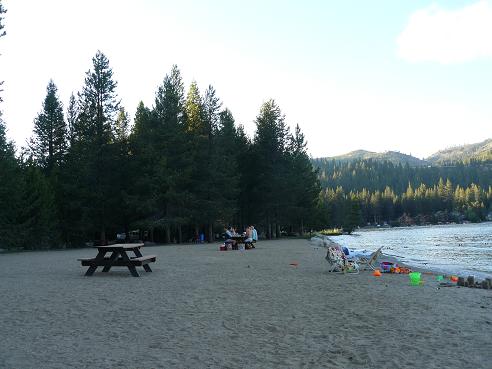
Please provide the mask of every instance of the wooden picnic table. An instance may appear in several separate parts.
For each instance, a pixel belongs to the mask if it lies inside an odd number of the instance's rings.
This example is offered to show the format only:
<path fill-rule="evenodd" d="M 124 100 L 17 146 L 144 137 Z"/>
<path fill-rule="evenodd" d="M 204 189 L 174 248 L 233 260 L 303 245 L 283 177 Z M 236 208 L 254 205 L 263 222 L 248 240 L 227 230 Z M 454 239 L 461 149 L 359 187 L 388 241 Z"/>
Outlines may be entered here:
<path fill-rule="evenodd" d="M 135 244 L 116 244 L 104 246 L 96 246 L 98 253 L 94 258 L 87 258 L 77 259 L 81 262 L 82 266 L 87 266 L 89 267 L 84 276 L 92 276 L 98 267 L 102 265 L 103 269 L 102 272 L 109 272 L 110 269 L 115 266 L 127 266 L 133 277 L 140 277 L 135 266 L 142 266 L 146 272 L 153 272 L 148 264 L 156 261 L 156 255 L 149 255 L 143 256 L 139 249 L 145 245 L 142 243 Z M 128 254 L 128 252 L 133 252 L 134 256 Z M 111 253 L 110 256 L 106 256 L 107 253 Z"/>
<path fill-rule="evenodd" d="M 236 245 L 241 244 L 245 244 L 245 248 L 255 248 L 255 247 L 252 242 L 245 242 L 247 238 L 245 235 L 233 235 L 232 238 L 236 243 Z M 236 248 L 237 250 L 237 245 Z"/>
<path fill-rule="evenodd" d="M 240 243 L 244 243 L 245 237 L 246 236 L 240 235 L 233 235 L 232 238 L 235 242 L 239 244 Z"/>

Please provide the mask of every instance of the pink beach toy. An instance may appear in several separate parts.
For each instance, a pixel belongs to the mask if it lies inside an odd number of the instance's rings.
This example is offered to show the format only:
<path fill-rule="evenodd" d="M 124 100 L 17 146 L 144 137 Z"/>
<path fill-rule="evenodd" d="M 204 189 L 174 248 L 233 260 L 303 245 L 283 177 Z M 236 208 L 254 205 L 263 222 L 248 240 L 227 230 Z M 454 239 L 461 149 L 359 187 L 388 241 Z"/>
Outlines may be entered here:
<path fill-rule="evenodd" d="M 391 268 L 393 268 L 397 267 L 397 264 L 390 262 L 381 262 L 380 264 L 381 272 L 385 273 L 389 273 L 391 272 Z"/>

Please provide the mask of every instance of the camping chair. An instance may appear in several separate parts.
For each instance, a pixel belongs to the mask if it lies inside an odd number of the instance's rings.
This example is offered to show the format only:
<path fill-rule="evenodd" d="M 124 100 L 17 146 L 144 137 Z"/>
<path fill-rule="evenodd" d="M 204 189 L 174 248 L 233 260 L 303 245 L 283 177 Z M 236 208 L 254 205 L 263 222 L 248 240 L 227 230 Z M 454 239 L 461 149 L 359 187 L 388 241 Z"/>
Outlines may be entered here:
<path fill-rule="evenodd" d="M 357 260 L 359 264 L 364 266 L 364 270 L 366 270 L 368 266 L 370 269 L 375 270 L 375 265 L 372 265 L 377 262 L 378 258 L 382 255 L 382 246 L 368 256 L 369 257 L 358 257 Z"/>
<path fill-rule="evenodd" d="M 346 256 L 341 249 L 336 243 L 327 247 L 327 254 L 325 258 L 329 264 L 329 272 L 355 273 L 359 273 L 359 267 L 356 261 L 348 260 Z"/>

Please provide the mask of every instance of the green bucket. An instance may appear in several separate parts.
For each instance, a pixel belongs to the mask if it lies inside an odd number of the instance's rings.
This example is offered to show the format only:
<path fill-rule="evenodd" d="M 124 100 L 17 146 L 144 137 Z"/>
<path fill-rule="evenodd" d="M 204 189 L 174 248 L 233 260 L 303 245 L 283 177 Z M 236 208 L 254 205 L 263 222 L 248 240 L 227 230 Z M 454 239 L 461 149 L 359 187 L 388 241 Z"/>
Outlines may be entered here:
<path fill-rule="evenodd" d="M 415 286 L 416 286 L 420 285 L 421 277 L 421 273 L 419 272 L 411 272 L 410 274 L 409 272 L 410 284 L 410 285 Z"/>

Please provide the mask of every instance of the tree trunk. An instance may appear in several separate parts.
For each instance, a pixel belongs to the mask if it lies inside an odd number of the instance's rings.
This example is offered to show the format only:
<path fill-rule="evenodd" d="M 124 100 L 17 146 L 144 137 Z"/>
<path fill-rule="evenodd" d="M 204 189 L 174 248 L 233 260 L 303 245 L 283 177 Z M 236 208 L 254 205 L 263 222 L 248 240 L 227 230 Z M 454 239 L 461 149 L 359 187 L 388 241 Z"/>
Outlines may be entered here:
<path fill-rule="evenodd" d="M 106 237 L 106 233 L 104 227 L 102 230 L 101 228 L 100 235 L 100 241 L 101 245 L 105 245 L 107 244 Z"/>
<path fill-rule="evenodd" d="M 168 245 L 171 241 L 170 226 L 168 225 L 166 225 L 165 228 L 165 241 Z"/>
<path fill-rule="evenodd" d="M 199 243 L 200 241 L 200 235 L 199 226 L 195 225 L 194 238 L 194 242 Z"/>
<path fill-rule="evenodd" d="M 213 223 L 214 222 L 209 221 L 209 232 L 208 243 L 210 243 L 214 241 L 214 235 L 213 228 L 214 230 Z"/>
<path fill-rule="evenodd" d="M 182 243 L 182 226 L 180 225 L 178 225 L 178 244 Z"/>

